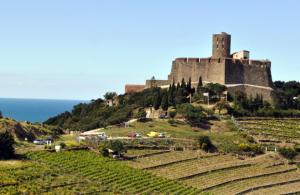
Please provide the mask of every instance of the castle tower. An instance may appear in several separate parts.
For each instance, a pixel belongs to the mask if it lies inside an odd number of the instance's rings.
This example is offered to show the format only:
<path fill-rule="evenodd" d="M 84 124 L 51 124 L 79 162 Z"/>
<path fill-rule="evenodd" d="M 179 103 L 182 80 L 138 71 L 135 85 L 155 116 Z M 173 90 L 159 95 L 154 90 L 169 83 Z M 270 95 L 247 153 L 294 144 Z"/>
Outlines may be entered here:
<path fill-rule="evenodd" d="M 213 37 L 213 43 L 212 54 L 212 58 L 229 58 L 230 56 L 231 39 L 231 35 L 228 34 L 224 32 L 220 33 L 222 34 L 214 34 Z"/>

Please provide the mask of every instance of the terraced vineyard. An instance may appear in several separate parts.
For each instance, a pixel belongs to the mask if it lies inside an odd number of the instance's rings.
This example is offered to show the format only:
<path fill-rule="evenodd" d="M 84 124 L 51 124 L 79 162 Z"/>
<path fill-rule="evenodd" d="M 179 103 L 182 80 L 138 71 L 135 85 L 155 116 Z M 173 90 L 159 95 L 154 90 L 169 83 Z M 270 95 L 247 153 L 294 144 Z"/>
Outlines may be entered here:
<path fill-rule="evenodd" d="M 250 134 L 254 136 L 258 141 L 267 142 L 279 143 L 283 142 L 287 142 L 300 143 L 300 119 L 266 119 L 262 120 L 248 119 L 244 119 L 242 118 L 237 121 L 240 127 L 240 128 L 246 131 Z"/>
<path fill-rule="evenodd" d="M 270 194 L 274 194 L 274 192 L 296 192 L 300 191 L 300 174 L 297 167 L 294 165 L 288 165 L 285 160 L 274 153 L 241 160 L 232 155 L 210 154 L 204 154 L 200 152 L 192 151 L 180 151 L 161 154 L 152 155 L 148 157 L 126 162 L 130 166 L 145 169 L 153 174 L 177 181 L 178 181 L 203 191 L 215 194 L 236 194 L 267 192 Z M 289 186 L 293 186 L 293 189 L 289 189 Z"/>
<path fill-rule="evenodd" d="M 179 182 L 170 180 L 160 177 L 155 176 L 142 170 L 131 168 L 117 161 L 108 159 L 101 157 L 90 151 L 67 151 L 58 153 L 42 152 L 33 152 L 26 154 L 31 160 L 26 163 L 22 163 L 22 166 L 16 167 L 4 167 L 0 166 L 0 194 L 12 194 L 25 193 L 40 194 L 44 193 L 59 194 L 134 194 L 140 193 L 144 194 L 199 194 L 200 190 L 188 186 Z"/>

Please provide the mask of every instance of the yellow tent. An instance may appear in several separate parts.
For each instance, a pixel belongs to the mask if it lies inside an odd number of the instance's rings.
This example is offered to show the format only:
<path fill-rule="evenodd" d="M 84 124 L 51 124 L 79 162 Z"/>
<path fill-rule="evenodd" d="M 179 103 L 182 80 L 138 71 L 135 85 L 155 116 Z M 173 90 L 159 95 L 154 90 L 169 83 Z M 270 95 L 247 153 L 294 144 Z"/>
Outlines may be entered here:
<path fill-rule="evenodd" d="M 157 132 L 151 131 L 153 132 L 148 133 L 147 135 L 150 137 L 158 137 L 159 133 Z"/>

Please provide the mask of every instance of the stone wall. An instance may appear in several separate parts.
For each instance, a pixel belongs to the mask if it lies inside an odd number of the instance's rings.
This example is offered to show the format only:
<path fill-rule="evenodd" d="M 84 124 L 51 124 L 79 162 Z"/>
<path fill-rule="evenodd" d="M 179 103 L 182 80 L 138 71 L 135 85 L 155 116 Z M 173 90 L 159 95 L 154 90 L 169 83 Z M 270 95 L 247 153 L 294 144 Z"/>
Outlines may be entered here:
<path fill-rule="evenodd" d="M 129 93 L 140 92 L 144 90 L 146 86 L 144 85 L 132 85 L 128 84 L 130 85 L 125 85 L 125 93 Z"/>
<path fill-rule="evenodd" d="M 251 95 L 254 97 L 256 97 L 256 94 L 261 95 L 263 95 L 264 100 L 271 102 L 274 95 L 274 93 L 273 89 L 269 88 L 265 88 L 259 87 L 248 85 L 237 85 L 239 86 L 229 87 L 227 85 L 228 91 L 230 94 L 234 94 L 236 90 L 237 91 L 240 91 L 246 93 L 248 97 Z"/>
<path fill-rule="evenodd" d="M 170 81 L 168 80 L 158 80 L 154 79 L 156 80 L 146 80 L 146 88 L 157 87 L 166 87 L 167 85 L 167 88 L 170 84 Z"/>
<path fill-rule="evenodd" d="M 185 81 L 188 81 L 190 77 L 191 79 L 193 84 L 199 81 L 200 76 L 201 76 L 203 81 L 213 82 L 218 83 L 224 84 L 225 82 L 225 59 L 200 58 L 177 58 L 177 59 L 173 61 L 170 75 L 167 77 L 171 84 L 173 81 L 176 83 L 183 81 L 182 80 L 183 77 Z"/>
<path fill-rule="evenodd" d="M 272 87 L 271 65 L 271 62 L 265 61 L 259 61 L 239 60 L 228 60 L 226 61 L 225 72 L 225 84 L 246 84 L 255 85 L 259 86 Z"/>

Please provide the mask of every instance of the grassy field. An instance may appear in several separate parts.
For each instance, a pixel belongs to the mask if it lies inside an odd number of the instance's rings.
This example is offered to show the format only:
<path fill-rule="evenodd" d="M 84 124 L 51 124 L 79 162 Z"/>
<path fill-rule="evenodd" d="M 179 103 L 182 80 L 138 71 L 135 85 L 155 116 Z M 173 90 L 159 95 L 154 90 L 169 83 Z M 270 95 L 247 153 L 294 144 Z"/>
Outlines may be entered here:
<path fill-rule="evenodd" d="M 233 151 L 237 149 L 238 144 L 248 142 L 245 138 L 238 133 L 230 121 L 225 120 L 221 121 L 210 121 L 209 123 L 210 125 L 205 128 L 192 128 L 189 124 L 182 122 L 178 121 L 173 125 L 169 124 L 167 120 L 162 119 L 159 119 L 146 122 L 135 122 L 131 124 L 129 128 L 120 128 L 116 127 L 108 128 L 103 130 L 108 136 L 115 137 L 127 137 L 130 132 L 135 132 L 139 133 L 145 137 L 150 131 L 162 132 L 166 133 L 167 138 L 180 139 L 186 139 L 191 145 L 193 141 L 197 145 L 196 139 L 202 135 L 206 135 L 210 137 L 215 146 L 219 148 L 221 152 L 229 152 Z"/>
<path fill-rule="evenodd" d="M 199 194 L 200 190 L 190 187 L 185 184 L 155 176 L 142 170 L 131 168 L 115 160 L 104 158 L 90 151 L 68 151 L 59 153 L 43 152 L 29 152 L 26 156 L 30 159 L 22 162 L 14 161 L 6 161 L 6 163 L 1 162 L 0 171 L 0 194 L 17 194 L 22 193 L 41 194 L 45 193 L 50 194 L 128 194 L 192 194 Z"/>
<path fill-rule="evenodd" d="M 253 188 L 252 193 L 256 192 L 265 191 L 272 193 L 277 192 L 276 189 L 281 190 L 281 192 L 288 192 L 291 190 L 285 185 L 295 187 L 292 191 L 300 191 L 300 174 L 296 165 L 290 165 L 276 153 L 262 155 L 252 158 L 246 158 L 242 160 L 233 155 L 211 154 L 207 154 L 195 151 L 184 151 L 180 152 L 172 152 L 154 155 L 132 161 L 123 162 L 128 165 L 136 168 L 145 169 L 149 172 L 159 176 L 174 180 L 213 194 L 238 194 Z"/>
<path fill-rule="evenodd" d="M 240 127 L 240 128 L 247 132 L 249 134 L 256 138 L 257 141 L 263 143 L 277 143 L 277 145 L 289 143 L 298 144 L 300 144 L 300 119 L 267 119 L 263 120 L 247 119 L 241 119 L 237 121 Z"/>

